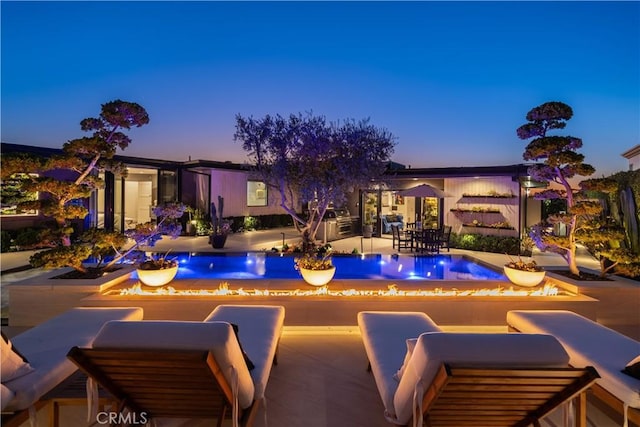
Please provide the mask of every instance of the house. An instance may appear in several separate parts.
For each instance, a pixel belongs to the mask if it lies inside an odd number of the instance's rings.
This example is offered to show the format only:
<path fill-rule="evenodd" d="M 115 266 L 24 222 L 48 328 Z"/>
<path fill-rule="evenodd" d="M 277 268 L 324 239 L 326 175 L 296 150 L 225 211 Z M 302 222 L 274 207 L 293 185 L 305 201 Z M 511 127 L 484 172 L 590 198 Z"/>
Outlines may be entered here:
<path fill-rule="evenodd" d="M 360 207 L 371 212 L 371 216 L 378 219 L 376 224 L 377 232 L 384 232 L 383 222 L 385 218 L 397 219 L 401 217 L 403 222 L 421 222 L 424 226 L 438 228 L 444 225 L 451 225 L 454 233 L 461 234 L 475 233 L 480 234 L 519 237 L 521 230 L 541 220 L 541 203 L 529 196 L 530 189 L 544 185 L 532 180 L 527 171 L 528 166 L 523 164 L 503 166 L 437 168 L 406 168 L 396 166 L 388 169 L 383 181 L 371 188 L 360 191 L 359 197 L 352 198 L 350 208 L 358 212 Z M 400 191 L 425 183 L 446 193 L 446 197 L 442 198 L 429 197 L 419 198 L 400 196 Z"/>
<path fill-rule="evenodd" d="M 628 160 L 629 163 L 628 170 L 631 171 L 640 169 L 640 144 L 639 144 L 621 154 Z"/>
<path fill-rule="evenodd" d="M 347 208 L 355 218 L 353 231 L 358 233 L 362 222 L 360 218 L 373 218 L 378 235 L 384 232 L 383 219 L 391 219 L 405 223 L 419 221 L 428 226 L 452 225 L 454 233 L 476 233 L 518 237 L 522 230 L 540 220 L 541 212 L 540 203 L 529 197 L 529 189 L 538 186 L 527 174 L 527 164 L 488 167 L 424 168 L 407 168 L 391 161 L 382 180 L 368 188 L 355 191 L 348 199 Z M 84 221 L 84 227 L 97 226 L 121 231 L 152 219 L 152 207 L 163 202 L 178 201 L 208 214 L 212 202 L 217 204 L 218 196 L 224 197 L 224 217 L 255 216 L 284 213 L 279 205 L 278 195 L 254 177 L 248 165 L 221 161 L 197 160 L 183 162 L 124 156 L 114 156 L 127 167 L 127 175 L 104 173 L 105 188 L 97 191 L 87 200 L 83 201 L 91 214 Z M 2 229 L 13 229 L 36 225 L 45 219 L 35 212 L 18 214 L 8 209 L 2 213 Z M 402 198 L 398 192 L 425 183 L 446 192 L 446 198 Z M 28 153 L 47 156 L 59 153 L 57 149 L 2 143 L 2 153 Z M 2 204 L 11 204 L 6 199 Z"/>
<path fill-rule="evenodd" d="M 143 223 L 152 219 L 153 214 L 151 208 L 159 203 L 178 201 L 209 214 L 211 201 L 217 204 L 218 196 L 224 197 L 224 216 L 254 216 L 283 213 L 276 202 L 275 194 L 271 194 L 262 182 L 253 179 L 249 165 L 226 162 L 199 160 L 181 162 L 116 155 L 114 159 L 123 163 L 126 167 L 127 173 L 122 175 L 108 172 L 100 174 L 106 186 L 97 191 L 87 200 L 81 201 L 90 212 L 85 221 L 84 227 L 96 226 L 123 231 L 138 223 Z M 14 229 L 35 226 L 45 219 L 36 212 L 32 212 L 19 214 L 11 211 L 11 201 L 2 199 L 3 208 L 1 216 L 3 229 Z M 2 154 L 17 153 L 25 153 L 46 157 L 62 152 L 56 149 L 15 144 L 1 143 Z"/>

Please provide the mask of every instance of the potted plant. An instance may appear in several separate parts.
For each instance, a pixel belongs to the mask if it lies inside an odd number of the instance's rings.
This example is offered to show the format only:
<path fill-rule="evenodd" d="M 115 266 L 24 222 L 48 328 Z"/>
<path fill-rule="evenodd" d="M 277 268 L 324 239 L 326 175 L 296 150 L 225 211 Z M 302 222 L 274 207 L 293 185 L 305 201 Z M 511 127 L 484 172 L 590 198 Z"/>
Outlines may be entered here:
<path fill-rule="evenodd" d="M 178 269 L 178 262 L 174 259 L 168 259 L 166 254 L 158 257 L 148 256 L 139 249 L 143 247 L 153 247 L 158 240 L 162 239 L 163 235 L 168 235 L 175 239 L 181 233 L 181 225 L 176 222 L 184 213 L 187 207 L 180 203 L 171 203 L 153 207 L 153 212 L 156 218 L 156 224 L 150 222 L 139 224 L 133 229 L 124 233 L 135 242 L 121 257 L 125 257 L 137 262 L 137 271 L 139 280 L 145 285 L 154 286 L 162 286 L 170 282 L 176 276 Z"/>
<path fill-rule="evenodd" d="M 371 238 L 373 234 L 373 219 L 375 215 L 375 199 L 369 197 L 366 202 L 366 206 L 365 208 L 363 225 L 362 229 L 363 237 L 366 238 Z"/>
<path fill-rule="evenodd" d="M 541 283 L 545 276 L 545 271 L 533 260 L 526 262 L 519 257 L 517 261 L 510 257 L 510 262 L 504 265 L 504 273 L 511 282 L 517 285 L 527 287 L 533 287 Z"/>
<path fill-rule="evenodd" d="M 209 241 L 213 248 L 218 249 L 224 248 L 226 242 L 227 236 L 231 230 L 229 223 L 223 219 L 224 198 L 218 195 L 218 205 L 219 209 L 216 209 L 216 206 L 214 202 L 211 203 L 211 209 L 212 231 L 210 235 Z"/>
<path fill-rule="evenodd" d="M 303 255 L 302 257 L 294 259 L 295 269 L 299 271 L 306 283 L 315 286 L 323 286 L 330 282 L 334 276 L 336 269 L 331 260 L 331 253 L 330 249 L 323 252 L 310 252 Z"/>
<path fill-rule="evenodd" d="M 371 238 L 373 233 L 373 225 L 371 221 L 371 219 L 366 217 L 363 226 L 362 233 L 364 238 Z"/>
<path fill-rule="evenodd" d="M 195 236 L 196 234 L 196 221 L 194 218 L 195 209 L 190 206 L 189 205 L 186 209 L 186 213 L 188 214 L 188 220 L 186 221 L 185 228 L 185 234 L 189 236 Z"/>
<path fill-rule="evenodd" d="M 178 271 L 178 260 L 166 258 L 168 253 L 163 256 L 155 257 L 151 257 L 142 262 L 138 265 L 137 272 L 139 280 L 144 284 L 150 286 L 157 287 L 166 285 L 174 279 Z"/>

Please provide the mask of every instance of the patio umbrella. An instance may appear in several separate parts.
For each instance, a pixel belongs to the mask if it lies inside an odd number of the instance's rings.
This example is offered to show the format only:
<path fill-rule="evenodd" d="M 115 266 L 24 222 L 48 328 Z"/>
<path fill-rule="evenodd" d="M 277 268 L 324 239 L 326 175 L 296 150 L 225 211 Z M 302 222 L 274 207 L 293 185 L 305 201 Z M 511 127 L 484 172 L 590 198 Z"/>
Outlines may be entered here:
<path fill-rule="evenodd" d="M 427 184 L 422 184 L 415 187 L 401 191 L 397 194 L 404 197 L 428 197 L 441 198 L 448 197 L 450 196 L 443 191 Z"/>

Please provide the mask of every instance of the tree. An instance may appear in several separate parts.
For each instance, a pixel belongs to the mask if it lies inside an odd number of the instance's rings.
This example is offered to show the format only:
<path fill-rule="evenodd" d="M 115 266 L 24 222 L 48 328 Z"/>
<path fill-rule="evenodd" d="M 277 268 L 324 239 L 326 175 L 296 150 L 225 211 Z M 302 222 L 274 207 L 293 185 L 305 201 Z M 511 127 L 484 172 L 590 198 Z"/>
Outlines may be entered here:
<path fill-rule="evenodd" d="M 611 215 L 602 215 L 591 218 L 586 222 L 586 226 L 576 232 L 580 241 L 600 262 L 601 277 L 611 272 L 631 277 L 640 276 L 640 254 L 633 251 L 633 237 L 627 234 L 624 225 L 624 218 L 621 224 Z M 590 179 L 581 182 L 580 186 L 583 192 L 589 192 L 586 194 L 597 194 L 604 205 L 620 194 L 620 186 L 619 177 L 614 176 L 606 178 Z"/>
<path fill-rule="evenodd" d="M 551 188 L 536 194 L 535 198 L 540 200 L 555 199 L 565 199 L 567 204 L 567 212 L 551 216 L 544 222 L 531 227 L 531 236 L 540 250 L 559 254 L 567 262 L 570 272 L 576 276 L 581 276 L 576 261 L 576 249 L 582 232 L 586 232 L 590 220 L 602 213 L 602 207 L 598 201 L 589 200 L 584 197 L 584 192 L 572 188 L 570 180 L 577 176 L 591 176 L 595 171 L 594 167 L 584 162 L 584 156 L 576 151 L 582 147 L 582 140 L 576 137 L 548 135 L 549 131 L 565 128 L 566 122 L 572 118 L 573 112 L 570 106 L 560 102 L 547 102 L 529 111 L 526 116 L 528 122 L 517 129 L 517 136 L 523 140 L 534 138 L 526 147 L 523 158 L 529 161 L 543 161 L 529 167 L 529 173 L 535 180 L 558 184 L 558 189 Z M 549 226 L 560 223 L 565 225 L 567 230 L 566 236 L 558 236 L 549 231 Z"/>
<path fill-rule="evenodd" d="M 135 103 L 117 100 L 102 105 L 101 112 L 97 118 L 86 118 L 80 122 L 81 130 L 93 133 L 89 136 L 68 141 L 62 148 L 62 154 L 44 158 L 28 155 L 2 156 L 1 176 L 3 181 L 19 175 L 21 179 L 21 191 L 25 193 L 40 193 L 38 200 L 24 200 L 17 204 L 20 210 L 39 210 L 43 215 L 53 218 L 57 226 L 56 234 L 57 246 L 32 258 L 32 264 L 49 268 L 69 266 L 81 271 L 86 271 L 82 263 L 88 256 L 117 252 L 127 239 L 117 233 L 95 233 L 91 236 L 80 237 L 80 241 L 90 237 L 91 243 L 74 245 L 71 239 L 73 231 L 71 224 L 72 220 L 85 218 L 89 211 L 81 204 L 75 202 L 87 197 L 97 189 L 102 188 L 103 183 L 96 172 L 103 171 L 123 171 L 122 164 L 112 161 L 117 149 L 125 149 L 132 141 L 122 130 L 143 126 L 149 122 L 149 118 L 144 108 Z"/>
<path fill-rule="evenodd" d="M 344 202 L 347 194 L 359 187 L 366 187 L 383 173 L 393 151 L 395 138 L 389 131 L 372 126 L 368 120 L 346 120 L 343 124 L 327 123 L 325 117 L 299 114 L 287 117 L 266 115 L 263 119 L 246 118 L 237 114 L 234 140 L 241 141 L 258 174 L 268 187 L 277 191 L 280 197 L 280 205 L 292 218 L 297 230 L 302 234 L 303 250 L 308 251 L 314 247 L 316 234 L 323 217 L 331 202 L 338 205 Z M 309 203 L 309 217 L 304 217 L 296 210 L 298 197 Z"/>
<path fill-rule="evenodd" d="M 36 200 L 20 202 L 19 209 L 30 210 L 39 210 L 42 214 L 53 218 L 57 223 L 60 242 L 62 246 L 70 246 L 73 229 L 70 225 L 71 220 L 84 218 L 88 213 L 85 207 L 72 201 L 88 197 L 95 190 L 103 187 L 103 181 L 96 175 L 98 170 L 120 170 L 121 164 L 111 161 L 117 149 L 125 149 L 132 140 L 120 130 L 146 125 L 149 121 L 147 113 L 139 104 L 117 100 L 102 105 L 101 114 L 96 118 L 86 118 L 79 123 L 83 131 L 94 132 L 91 136 L 71 140 L 63 145 L 62 154 L 46 158 L 24 155 L 8 157 L 2 156 L 2 180 L 7 179 L 18 174 L 29 179 L 22 180 L 21 190 L 26 193 L 39 192 L 42 196 Z M 70 178 L 61 180 L 60 174 L 64 171 L 71 171 Z"/>

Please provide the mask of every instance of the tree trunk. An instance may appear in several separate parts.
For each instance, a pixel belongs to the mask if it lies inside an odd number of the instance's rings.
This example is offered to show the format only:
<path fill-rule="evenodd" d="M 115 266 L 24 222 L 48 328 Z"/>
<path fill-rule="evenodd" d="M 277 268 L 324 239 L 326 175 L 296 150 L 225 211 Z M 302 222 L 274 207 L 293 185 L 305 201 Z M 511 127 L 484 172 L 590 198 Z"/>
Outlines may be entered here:
<path fill-rule="evenodd" d="M 577 249 L 575 239 L 576 228 L 577 224 L 577 215 L 573 214 L 570 222 L 568 231 L 569 245 L 568 254 L 567 258 L 569 269 L 572 274 L 576 276 L 581 276 L 577 265 L 577 255 L 576 257 Z M 571 213 L 571 210 L 574 205 L 573 198 L 571 191 L 571 188 L 565 180 L 566 185 L 567 195 L 567 211 Z"/>
<path fill-rule="evenodd" d="M 577 265 L 575 246 L 574 244 L 574 250 L 568 252 L 568 256 L 567 258 L 569 269 L 572 274 L 576 276 L 580 276 L 580 272 Z"/>
<path fill-rule="evenodd" d="M 302 236 L 302 249 L 303 253 L 308 253 L 314 250 L 315 248 L 315 239 L 311 232 L 309 227 L 308 227 L 303 231 Z"/>
<path fill-rule="evenodd" d="M 67 224 L 64 218 L 55 218 L 60 234 L 60 241 L 61 245 L 67 247 L 71 246 L 71 238 L 70 234 L 68 234 L 66 230 L 67 228 Z"/>

